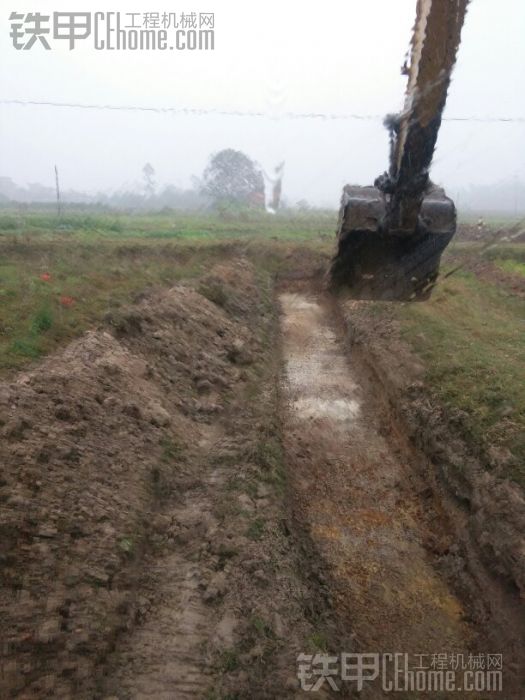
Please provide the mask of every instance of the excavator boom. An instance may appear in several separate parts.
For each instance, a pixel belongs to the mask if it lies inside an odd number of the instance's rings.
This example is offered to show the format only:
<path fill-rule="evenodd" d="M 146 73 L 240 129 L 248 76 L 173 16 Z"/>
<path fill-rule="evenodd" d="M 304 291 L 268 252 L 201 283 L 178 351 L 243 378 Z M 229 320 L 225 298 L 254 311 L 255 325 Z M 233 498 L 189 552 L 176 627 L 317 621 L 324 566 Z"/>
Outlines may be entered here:
<path fill-rule="evenodd" d="M 428 176 L 458 48 L 468 0 L 418 0 L 404 108 L 401 114 L 387 117 L 385 122 L 390 131 L 391 144 L 389 170 L 376 179 L 373 187 L 346 186 L 343 191 L 338 229 L 338 249 L 329 271 L 333 287 L 346 286 L 355 298 L 402 300 L 420 300 L 428 298 L 438 273 L 441 254 L 456 231 L 456 214 L 454 205 L 441 188 L 433 187 Z"/>

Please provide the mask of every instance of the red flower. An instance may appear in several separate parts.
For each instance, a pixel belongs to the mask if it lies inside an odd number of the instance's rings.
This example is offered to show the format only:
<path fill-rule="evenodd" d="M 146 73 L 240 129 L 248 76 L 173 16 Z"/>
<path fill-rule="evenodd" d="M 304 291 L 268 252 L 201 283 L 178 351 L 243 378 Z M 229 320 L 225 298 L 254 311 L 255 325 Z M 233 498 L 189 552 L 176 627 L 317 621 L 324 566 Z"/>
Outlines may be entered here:
<path fill-rule="evenodd" d="M 73 298 L 69 296 L 61 296 L 59 300 L 60 304 L 67 307 L 72 306 L 75 302 Z"/>
<path fill-rule="evenodd" d="M 50 282 L 51 280 L 51 274 L 47 272 L 44 273 L 40 275 L 40 280 L 47 282 Z"/>

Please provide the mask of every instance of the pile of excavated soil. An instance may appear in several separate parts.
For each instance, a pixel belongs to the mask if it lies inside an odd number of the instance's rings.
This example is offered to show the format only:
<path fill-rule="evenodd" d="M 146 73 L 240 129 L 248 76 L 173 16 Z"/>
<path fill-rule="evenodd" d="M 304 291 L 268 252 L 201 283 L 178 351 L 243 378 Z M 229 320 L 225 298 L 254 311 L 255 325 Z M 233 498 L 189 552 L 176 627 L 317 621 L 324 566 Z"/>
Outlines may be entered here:
<path fill-rule="evenodd" d="M 284 525 L 274 380 L 271 301 L 246 259 L 217 267 L 196 285 L 151 292 L 135 305 L 108 318 L 106 323 L 30 370 L 0 385 L 1 541 L 2 697 L 133 697 L 148 693 L 153 697 L 196 697 L 210 690 L 258 692 L 260 697 L 276 697 L 294 682 L 295 658 L 313 629 L 310 620 L 317 605 L 297 574 L 299 564 L 289 529 Z"/>

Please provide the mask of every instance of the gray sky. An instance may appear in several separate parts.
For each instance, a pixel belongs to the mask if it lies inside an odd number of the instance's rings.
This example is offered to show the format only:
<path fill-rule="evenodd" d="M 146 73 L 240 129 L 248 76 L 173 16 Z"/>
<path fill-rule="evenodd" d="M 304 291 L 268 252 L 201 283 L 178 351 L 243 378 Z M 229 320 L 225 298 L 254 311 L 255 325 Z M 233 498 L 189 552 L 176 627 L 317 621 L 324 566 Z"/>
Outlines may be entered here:
<path fill-rule="evenodd" d="M 64 188 L 108 191 L 140 180 L 143 163 L 152 162 L 160 184 L 189 185 L 191 175 L 200 175 L 210 153 L 228 147 L 242 149 L 269 172 L 281 159 L 286 161 L 284 196 L 293 202 L 303 198 L 319 204 L 337 204 L 343 183 L 368 184 L 387 167 L 388 138 L 380 120 L 282 119 L 284 112 L 383 115 L 401 108 L 406 79 L 399 74 L 415 17 L 415 0 L 330 0 L 309 6 L 296 0 L 249 3 L 244 0 L 205 0 L 154 5 L 136 0 L 99 4 L 89 0 L 44 0 L 22 5 L 4 1 L 0 21 L 0 98 L 268 112 L 268 118 L 116 112 L 45 107 L 0 105 L 0 173 L 22 184 L 35 181 L 52 185 L 54 164 L 58 163 Z M 215 51 L 96 52 L 88 39 L 70 52 L 66 41 L 46 52 L 38 45 L 27 51 L 16 51 L 10 43 L 9 11 L 29 11 L 215 12 Z M 525 3 L 521 0 L 471 0 L 445 116 L 524 117 Z M 516 177 L 525 181 L 525 123 L 444 122 L 440 135 L 432 176 L 453 194 L 465 184 L 484 184 Z"/>

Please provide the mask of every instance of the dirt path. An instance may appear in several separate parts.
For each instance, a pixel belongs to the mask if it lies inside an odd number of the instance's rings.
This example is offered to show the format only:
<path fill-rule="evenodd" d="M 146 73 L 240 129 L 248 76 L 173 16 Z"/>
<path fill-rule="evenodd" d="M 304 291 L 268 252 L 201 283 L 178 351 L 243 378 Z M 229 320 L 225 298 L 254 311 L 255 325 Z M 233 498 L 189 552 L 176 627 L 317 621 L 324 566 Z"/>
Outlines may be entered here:
<path fill-rule="evenodd" d="M 424 502 L 428 495 L 403 458 L 403 451 L 396 448 L 395 437 L 379 419 L 372 398 L 367 393 L 346 350 L 329 303 L 311 293 L 287 293 L 281 294 L 285 384 L 288 407 L 285 417 L 285 447 L 295 499 L 295 515 L 307 529 L 326 566 L 326 574 L 332 581 L 335 605 L 344 626 L 351 630 L 355 648 L 337 651 L 396 652 L 425 656 L 427 662 L 437 653 L 468 655 L 475 638 L 462 604 L 445 579 L 438 571 L 428 550 L 430 541 L 436 548 L 436 538 L 447 537 L 431 504 Z M 433 532 L 429 531 L 428 520 L 434 521 Z"/>

